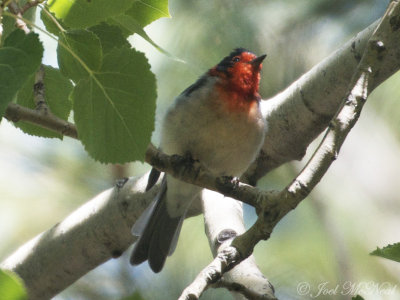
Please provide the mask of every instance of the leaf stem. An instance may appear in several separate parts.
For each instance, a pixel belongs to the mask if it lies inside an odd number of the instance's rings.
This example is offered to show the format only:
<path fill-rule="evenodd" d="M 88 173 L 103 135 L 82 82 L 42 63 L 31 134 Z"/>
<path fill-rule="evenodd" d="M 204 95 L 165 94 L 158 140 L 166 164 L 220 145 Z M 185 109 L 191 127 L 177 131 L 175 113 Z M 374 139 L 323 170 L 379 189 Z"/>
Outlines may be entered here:
<path fill-rule="evenodd" d="M 49 17 L 58 28 L 61 32 L 65 32 L 66 31 L 58 21 L 45 7 L 46 6 L 40 5 L 39 6 Z"/>

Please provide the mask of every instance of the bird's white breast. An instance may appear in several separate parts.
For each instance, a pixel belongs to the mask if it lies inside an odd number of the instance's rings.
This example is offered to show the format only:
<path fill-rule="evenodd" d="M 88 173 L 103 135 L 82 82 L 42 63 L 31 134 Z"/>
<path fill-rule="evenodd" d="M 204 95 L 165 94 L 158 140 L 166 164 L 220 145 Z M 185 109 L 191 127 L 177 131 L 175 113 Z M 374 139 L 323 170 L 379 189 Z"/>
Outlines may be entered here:
<path fill-rule="evenodd" d="M 218 94 L 213 88 L 216 78 L 208 78 L 204 86 L 194 91 L 188 96 L 183 94 L 176 99 L 174 104 L 168 111 L 163 124 L 161 146 L 162 150 L 168 154 L 177 154 L 184 155 L 189 152 L 193 158 L 198 160 L 212 172 L 217 175 L 240 176 L 248 167 L 255 158 L 259 151 L 264 139 L 266 125 L 256 102 L 249 110 L 233 111 L 228 109 L 227 103 L 218 98 Z"/>

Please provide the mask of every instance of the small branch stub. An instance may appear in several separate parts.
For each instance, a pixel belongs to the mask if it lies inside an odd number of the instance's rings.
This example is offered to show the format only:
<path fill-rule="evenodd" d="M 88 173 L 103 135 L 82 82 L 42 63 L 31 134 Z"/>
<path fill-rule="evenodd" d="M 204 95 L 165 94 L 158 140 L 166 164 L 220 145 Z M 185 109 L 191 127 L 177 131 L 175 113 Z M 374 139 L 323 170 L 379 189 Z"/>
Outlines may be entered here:
<path fill-rule="evenodd" d="M 43 65 L 42 64 L 37 72 L 36 71 L 35 78 L 35 82 L 33 87 L 34 93 L 34 101 L 36 105 L 36 110 L 45 115 L 48 113 L 48 108 L 45 99 L 45 83 L 44 85 L 45 70 Z"/>

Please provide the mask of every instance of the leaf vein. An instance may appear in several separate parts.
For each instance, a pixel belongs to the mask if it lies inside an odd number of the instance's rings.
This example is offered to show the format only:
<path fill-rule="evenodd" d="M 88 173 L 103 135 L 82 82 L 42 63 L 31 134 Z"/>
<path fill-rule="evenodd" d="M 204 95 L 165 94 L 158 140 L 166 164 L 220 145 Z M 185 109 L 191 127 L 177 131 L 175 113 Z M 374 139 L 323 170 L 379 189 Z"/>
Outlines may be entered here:
<path fill-rule="evenodd" d="M 165 12 L 160 9 L 149 4 L 142 1 L 143 0 L 139 0 L 137 1 L 148 7 L 157 11 L 163 15 L 163 16 L 168 17 L 169 17 L 169 15 L 165 13 Z"/>

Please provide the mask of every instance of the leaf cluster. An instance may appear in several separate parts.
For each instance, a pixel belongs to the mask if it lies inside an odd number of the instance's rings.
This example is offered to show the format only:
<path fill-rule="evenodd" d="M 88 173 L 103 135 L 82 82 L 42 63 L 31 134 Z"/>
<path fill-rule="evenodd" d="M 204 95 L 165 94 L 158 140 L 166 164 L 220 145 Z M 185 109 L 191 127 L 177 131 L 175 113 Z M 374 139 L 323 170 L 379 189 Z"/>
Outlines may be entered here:
<path fill-rule="evenodd" d="M 72 117 L 77 128 L 79 139 L 92 158 L 104 163 L 122 163 L 137 160 L 142 160 L 154 127 L 156 92 L 156 79 L 144 54 L 132 48 L 127 39 L 130 35 L 137 33 L 160 49 L 147 35 L 143 28 L 160 17 L 169 17 L 168 0 L 103 0 L 91 1 L 69 0 L 51 0 L 39 6 L 41 19 L 46 29 L 38 28 L 32 19 L 25 18 L 29 10 L 20 19 L 28 25 L 30 29 L 39 29 L 57 39 L 57 57 L 59 69 L 44 65 L 44 77 L 40 83 L 44 86 L 44 100 L 49 111 L 57 117 L 66 121 Z M 38 35 L 32 31 L 27 34 L 13 25 L 19 17 L 12 10 L 4 12 L 4 30 L 0 52 L 0 115 L 3 116 L 9 103 L 13 102 L 31 109 L 38 109 L 38 102 L 35 98 L 34 85 L 38 83 L 35 75 L 42 63 L 44 49 Z M 63 138 L 61 134 L 22 121 L 15 124 L 26 133 L 42 137 Z"/>

